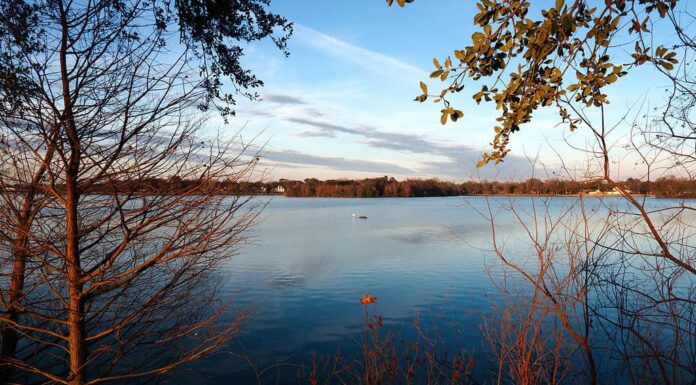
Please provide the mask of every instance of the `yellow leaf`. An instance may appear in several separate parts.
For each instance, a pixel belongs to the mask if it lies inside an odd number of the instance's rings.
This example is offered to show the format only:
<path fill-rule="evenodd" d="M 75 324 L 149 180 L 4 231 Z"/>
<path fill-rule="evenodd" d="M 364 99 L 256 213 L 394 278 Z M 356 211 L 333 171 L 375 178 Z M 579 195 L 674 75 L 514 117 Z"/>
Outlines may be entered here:
<path fill-rule="evenodd" d="M 442 70 L 436 70 L 430 74 L 430 78 L 436 78 L 440 76 L 443 72 Z"/>
<path fill-rule="evenodd" d="M 420 87 L 424 94 L 427 94 L 428 92 L 427 85 L 423 82 L 421 80 L 420 85 Z"/>

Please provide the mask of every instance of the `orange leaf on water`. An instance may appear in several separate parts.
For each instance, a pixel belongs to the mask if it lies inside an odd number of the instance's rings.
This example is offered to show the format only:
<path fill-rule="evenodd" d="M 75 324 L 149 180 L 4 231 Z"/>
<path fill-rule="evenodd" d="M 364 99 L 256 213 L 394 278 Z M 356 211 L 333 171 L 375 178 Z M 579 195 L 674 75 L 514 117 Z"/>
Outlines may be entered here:
<path fill-rule="evenodd" d="M 366 293 L 368 294 L 363 295 L 360 300 L 361 305 L 374 304 L 377 302 L 377 297 L 373 297 L 370 293 Z"/>

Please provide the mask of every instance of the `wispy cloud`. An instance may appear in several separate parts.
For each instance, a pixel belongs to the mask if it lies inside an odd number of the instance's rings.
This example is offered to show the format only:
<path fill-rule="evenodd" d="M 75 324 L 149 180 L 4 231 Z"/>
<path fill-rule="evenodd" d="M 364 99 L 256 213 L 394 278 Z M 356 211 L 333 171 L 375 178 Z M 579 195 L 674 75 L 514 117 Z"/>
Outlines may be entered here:
<path fill-rule="evenodd" d="M 325 53 L 360 66 L 374 72 L 383 73 L 396 73 L 411 76 L 418 78 L 426 76 L 426 72 L 422 69 L 393 57 L 358 46 L 349 43 L 331 36 L 302 25 L 296 24 L 294 28 L 294 40 L 301 43 L 311 46 Z"/>
<path fill-rule="evenodd" d="M 262 95 L 262 100 L 273 103 L 277 104 L 288 105 L 303 105 L 308 104 L 300 98 L 294 96 L 283 94 L 271 93 Z"/>
<path fill-rule="evenodd" d="M 346 133 L 360 135 L 364 135 L 363 130 L 348 127 L 323 121 L 316 120 L 303 117 L 297 117 L 292 116 L 284 118 L 286 121 L 299 124 L 313 127 L 317 129 L 312 136 L 318 136 L 335 137 L 336 132 Z"/>
<path fill-rule="evenodd" d="M 324 121 L 301 117 L 285 117 L 286 121 L 311 127 L 316 130 L 303 132 L 298 135 L 305 137 L 326 137 L 333 138 L 338 133 L 354 135 L 362 137 L 364 144 L 376 148 L 440 157 L 446 160 L 422 161 L 422 166 L 417 172 L 430 175 L 444 175 L 455 178 L 473 178 L 477 177 L 488 178 L 498 177 L 506 179 L 527 178 L 532 172 L 534 167 L 524 158 L 511 154 L 507 156 L 506 162 L 497 167 L 491 165 L 478 170 L 474 167 L 481 155 L 481 150 L 470 146 L 462 145 L 451 145 L 434 142 L 420 135 L 394 132 L 385 132 L 369 127 L 351 127 Z M 373 169 L 372 171 L 381 172 Z"/>
<path fill-rule="evenodd" d="M 351 127 L 319 120 L 316 120 L 303 117 L 286 117 L 285 120 L 289 122 L 305 125 L 315 128 L 317 131 L 310 131 L 311 135 L 305 132 L 305 136 L 316 136 L 335 137 L 337 133 L 343 133 L 361 136 L 365 139 L 363 143 L 376 148 L 381 148 L 399 151 L 406 151 L 414 153 L 437 155 L 452 157 L 463 152 L 479 154 L 479 151 L 467 146 L 459 145 L 446 145 L 433 142 L 419 135 L 405 133 L 385 132 L 369 127 Z"/>
<path fill-rule="evenodd" d="M 390 163 L 384 162 L 379 162 L 338 157 L 329 157 L 313 155 L 291 150 L 271 150 L 267 149 L 263 151 L 263 157 L 269 160 L 284 164 L 288 163 L 331 168 L 331 169 L 345 171 L 376 172 L 406 175 L 412 175 L 415 171 L 411 169 Z"/>

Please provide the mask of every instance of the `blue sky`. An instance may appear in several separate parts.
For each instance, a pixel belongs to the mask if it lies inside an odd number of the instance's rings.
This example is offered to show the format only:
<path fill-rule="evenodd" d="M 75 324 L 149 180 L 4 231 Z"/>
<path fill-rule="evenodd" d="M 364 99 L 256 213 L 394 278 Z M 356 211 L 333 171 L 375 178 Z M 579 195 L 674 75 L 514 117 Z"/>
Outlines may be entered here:
<path fill-rule="evenodd" d="M 536 176 L 551 176 L 560 165 L 558 155 L 581 171 L 586 163 L 586 153 L 570 151 L 564 140 L 570 135 L 577 144 L 587 140 L 583 133 L 571 134 L 559 126 L 555 112 L 539 111 L 534 121 L 513 137 L 512 152 L 501 167 L 489 166 L 479 169 L 474 165 L 491 140 L 496 114 L 492 105 L 475 105 L 466 91 L 457 99 L 465 115 L 463 120 L 443 126 L 439 123 L 439 105 L 414 102 L 420 80 L 426 80 L 434 90 L 439 84 L 427 78 L 433 57 L 444 58 L 453 50 L 464 46 L 473 32 L 472 18 L 476 8 L 474 1 L 440 0 L 420 0 L 404 8 L 388 8 L 383 0 L 326 1 L 322 0 L 274 0 L 271 9 L 295 22 L 295 33 L 289 44 L 290 57 L 285 58 L 267 41 L 248 47 L 244 63 L 265 82 L 260 102 L 238 101 L 237 116 L 228 123 L 236 128 L 245 125 L 243 135 L 265 145 L 262 159 L 267 179 L 354 178 L 388 175 L 401 179 L 409 177 L 435 177 L 458 181 L 477 178 L 522 179 L 531 176 L 532 168 L 525 156 L 538 157 Z M 609 89 L 613 109 L 610 115 L 617 121 L 624 112 L 660 88 L 660 80 L 646 68 L 618 81 L 619 86 Z M 621 178 L 635 173 L 627 160 L 621 170 Z"/>

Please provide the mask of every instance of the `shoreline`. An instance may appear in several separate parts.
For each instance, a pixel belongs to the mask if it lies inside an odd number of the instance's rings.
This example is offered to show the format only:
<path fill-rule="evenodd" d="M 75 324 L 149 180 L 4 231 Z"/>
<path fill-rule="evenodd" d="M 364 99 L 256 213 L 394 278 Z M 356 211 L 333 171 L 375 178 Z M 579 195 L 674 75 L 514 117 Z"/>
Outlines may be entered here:
<path fill-rule="evenodd" d="M 305 198 L 330 199 L 401 199 L 424 198 L 460 197 L 547 197 L 570 198 L 576 197 L 599 198 L 625 198 L 621 195 L 609 194 L 521 194 L 472 194 L 450 195 L 411 196 L 409 197 L 397 196 L 393 197 L 387 196 L 365 197 L 353 196 L 316 196 L 312 195 L 304 196 L 289 196 L 282 194 L 259 194 L 256 196 L 282 196 L 288 198 L 296 198 L 300 199 Z M 633 197 L 638 198 L 673 199 L 696 199 L 696 197 L 680 197 L 658 196 L 651 194 L 634 194 Z"/>

